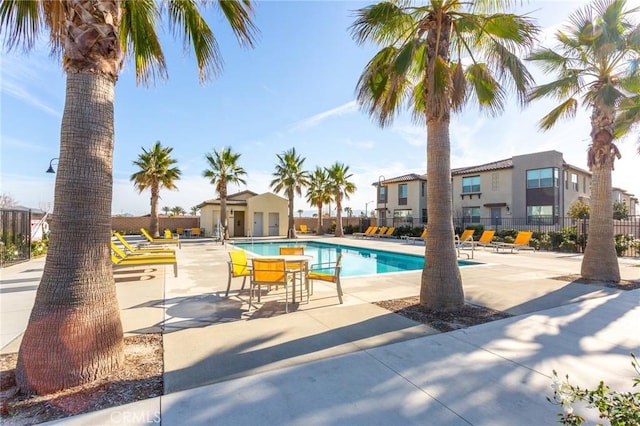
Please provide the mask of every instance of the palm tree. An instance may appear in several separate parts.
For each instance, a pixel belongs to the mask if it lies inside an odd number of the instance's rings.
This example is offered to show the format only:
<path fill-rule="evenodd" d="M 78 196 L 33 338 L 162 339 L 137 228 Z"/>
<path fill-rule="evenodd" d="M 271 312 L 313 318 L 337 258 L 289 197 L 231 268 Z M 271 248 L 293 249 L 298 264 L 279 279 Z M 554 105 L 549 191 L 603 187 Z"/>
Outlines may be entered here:
<path fill-rule="evenodd" d="M 300 218 L 301 216 L 302 218 L 302 215 L 304 211 L 303 209 L 298 209 L 297 212 Z"/>
<path fill-rule="evenodd" d="M 186 213 L 185 209 L 179 206 L 176 206 L 172 208 L 171 211 L 174 216 L 182 215 L 186 214 Z"/>
<path fill-rule="evenodd" d="M 190 209 L 190 214 L 194 216 L 196 216 L 200 210 L 198 206 L 192 206 Z"/>
<path fill-rule="evenodd" d="M 309 181 L 306 194 L 306 201 L 312 206 L 316 206 L 318 209 L 318 213 L 313 216 L 317 218 L 317 235 L 323 235 L 324 232 L 322 228 L 322 207 L 326 204 L 330 203 L 333 199 L 331 194 L 326 170 L 324 168 L 316 167 L 309 177 Z"/>
<path fill-rule="evenodd" d="M 291 149 L 280 154 L 276 154 L 279 162 L 276 166 L 276 171 L 271 175 L 275 178 L 271 181 L 270 186 L 276 193 L 281 191 L 285 193 L 288 199 L 288 225 L 287 238 L 296 238 L 295 232 L 294 213 L 294 194 L 302 195 L 302 186 L 307 186 L 309 177 L 307 171 L 303 170 L 303 166 L 305 159 L 297 155 L 295 148 Z"/>
<path fill-rule="evenodd" d="M 133 164 L 140 169 L 129 177 L 136 188 L 140 193 L 146 189 L 149 189 L 151 193 L 150 202 L 151 209 L 150 216 L 150 227 L 149 231 L 154 238 L 159 237 L 159 233 L 158 202 L 160 198 L 160 189 L 165 188 L 170 190 L 178 188 L 174 182 L 180 179 L 181 171 L 176 167 L 172 167 L 177 161 L 169 156 L 174 148 L 168 147 L 163 147 L 158 140 L 149 151 L 142 147 L 143 152 Z"/>
<path fill-rule="evenodd" d="M 353 215 L 353 209 L 350 207 L 345 207 L 344 210 L 347 214 L 347 215 L 350 219 Z"/>
<path fill-rule="evenodd" d="M 360 104 L 382 126 L 390 125 L 405 104 L 411 112 L 415 121 L 427 124 L 427 210 L 429 214 L 429 232 L 427 237 L 419 303 L 434 310 L 451 311 L 460 309 L 465 303 L 454 244 L 443 244 L 454 239 L 454 234 L 451 202 L 442 202 L 452 199 L 449 130 L 451 113 L 461 111 L 469 99 L 477 101 L 481 109 L 496 114 L 504 108 L 507 89 L 513 88 L 523 103 L 532 79 L 516 54 L 532 45 L 537 29 L 528 18 L 508 13 L 495 13 L 516 2 L 508 0 L 479 0 L 471 2 L 464 0 L 432 0 L 417 3 L 384 1 L 358 10 L 352 30 L 355 39 L 360 45 L 370 40 L 383 47 L 367 65 L 357 84 L 357 97 Z"/>
<path fill-rule="evenodd" d="M 229 239 L 228 220 L 226 209 L 227 198 L 228 194 L 228 184 L 246 184 L 246 181 L 241 177 L 247 174 L 245 170 L 237 164 L 241 154 L 233 152 L 231 148 L 227 149 L 223 147 L 220 151 L 214 149 L 213 153 L 209 153 L 204 156 L 207 161 L 210 168 L 203 171 L 203 177 L 209 179 L 210 183 L 214 185 L 221 201 L 221 209 L 220 216 L 223 228 L 223 237 L 225 240 Z"/>
<path fill-rule="evenodd" d="M 60 149 L 55 188 L 56 213 L 52 220 L 51 240 L 45 266 L 29 321 L 22 339 L 16 367 L 16 381 L 20 390 L 47 393 L 93 381 L 109 375 L 121 365 L 124 357 L 123 334 L 110 256 L 114 127 L 114 90 L 125 56 L 132 59 L 138 83 L 149 84 L 157 77 L 167 78 L 167 68 L 155 25 L 166 18 L 171 29 L 193 47 L 201 80 L 205 81 L 221 72 L 221 59 L 215 37 L 195 2 L 167 0 L 161 14 L 156 1 L 82 0 L 5 0 L 0 3 L 0 31 L 7 49 L 32 50 L 39 36 L 45 32 L 53 53 L 60 58 L 66 77 L 66 97 L 60 133 Z M 251 47 L 255 31 L 251 18 L 252 6 L 248 0 L 230 0 L 217 2 L 239 41 Z"/>
<path fill-rule="evenodd" d="M 165 206 L 161 209 L 165 215 L 169 215 L 171 211 L 171 207 L 167 206 Z"/>
<path fill-rule="evenodd" d="M 343 237 L 344 235 L 342 223 L 342 203 L 343 199 L 349 199 L 350 195 L 354 193 L 356 189 L 355 184 L 349 181 L 354 176 L 349 173 L 349 166 L 336 162 L 327 169 L 330 192 L 331 192 L 336 203 L 336 213 L 337 217 L 335 235 L 337 237 Z"/>
<path fill-rule="evenodd" d="M 590 208 L 589 234 L 580 272 L 584 278 L 602 281 L 619 282 L 620 275 L 614 240 L 613 209 L 611 199 L 612 175 L 615 159 L 621 156 L 613 140 L 617 136 L 614 130 L 617 109 L 640 91 L 640 71 L 637 66 L 640 59 L 640 27 L 632 21 L 632 15 L 640 9 L 625 10 L 626 0 L 598 0 L 570 15 L 568 28 L 556 32 L 557 47 L 537 49 L 528 59 L 540 64 L 547 75 L 552 74 L 556 80 L 536 87 L 531 92 L 530 99 L 549 97 L 560 101 L 559 105 L 541 119 L 540 128 L 547 131 L 561 120 L 575 116 L 580 97 L 584 106 L 591 109 L 591 143 L 588 150 L 587 163 L 592 174 Z"/>

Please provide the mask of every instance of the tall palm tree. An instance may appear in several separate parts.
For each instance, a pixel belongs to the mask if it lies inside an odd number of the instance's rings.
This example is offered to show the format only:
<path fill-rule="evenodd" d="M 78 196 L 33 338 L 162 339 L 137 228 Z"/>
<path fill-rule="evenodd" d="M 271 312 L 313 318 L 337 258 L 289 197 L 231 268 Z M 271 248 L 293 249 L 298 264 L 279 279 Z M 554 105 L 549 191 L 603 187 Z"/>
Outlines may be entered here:
<path fill-rule="evenodd" d="M 303 169 L 305 158 L 300 157 L 296 152 L 295 147 L 280 154 L 276 154 L 279 162 L 276 166 L 276 171 L 271 175 L 275 178 L 271 181 L 270 186 L 277 192 L 284 192 L 288 200 L 288 225 L 287 238 L 296 238 L 295 232 L 294 211 L 294 195 L 302 195 L 302 187 L 308 185 L 309 181 L 309 173 Z"/>
<path fill-rule="evenodd" d="M 171 207 L 167 206 L 165 206 L 161 209 L 165 215 L 169 215 L 171 211 Z"/>
<path fill-rule="evenodd" d="M 190 214 L 194 216 L 196 216 L 197 215 L 199 210 L 201 210 L 196 206 L 192 206 L 190 209 Z"/>
<path fill-rule="evenodd" d="M 317 217 L 316 235 L 323 235 L 324 232 L 322 228 L 322 207 L 326 204 L 330 203 L 333 199 L 331 194 L 326 170 L 324 168 L 316 167 L 309 177 L 309 181 L 306 194 L 306 201 L 312 206 L 316 206 L 318 209 L 318 213 L 313 216 Z"/>
<path fill-rule="evenodd" d="M 360 104 L 382 126 L 390 125 L 404 105 L 410 110 L 415 121 L 427 124 L 427 210 L 429 214 L 429 232 L 427 237 L 420 295 L 420 303 L 431 309 L 446 311 L 458 310 L 465 304 L 454 244 L 442 244 L 454 240 L 454 234 L 451 202 L 443 202 L 452 199 L 449 130 L 451 113 L 461 111 L 469 99 L 473 99 L 485 111 L 495 115 L 503 110 L 508 88 L 514 89 L 523 103 L 532 79 L 518 57 L 519 52 L 530 48 L 537 30 L 529 18 L 500 12 L 516 1 L 504 0 L 431 0 L 418 2 L 400 1 L 385 1 L 358 10 L 356 20 L 352 26 L 352 33 L 358 43 L 373 42 L 383 47 L 367 65 L 357 84 L 357 97 Z"/>
<path fill-rule="evenodd" d="M 138 83 L 147 84 L 158 78 L 167 78 L 167 68 L 155 26 L 163 20 L 193 48 L 201 80 L 205 81 L 221 71 L 221 59 L 215 36 L 200 12 L 200 2 L 165 0 L 162 14 L 158 8 L 160 2 L 145 0 L 3 0 L 0 4 L 0 31 L 7 49 L 32 50 L 39 36 L 45 32 L 53 53 L 60 58 L 66 77 L 66 96 L 60 134 L 60 149 L 55 188 L 56 213 L 52 221 L 51 241 L 44 270 L 30 318 L 21 342 L 16 369 L 16 381 L 21 390 L 47 393 L 96 380 L 108 375 L 121 365 L 124 357 L 123 334 L 110 256 L 114 127 L 114 89 L 126 55 L 132 59 Z M 216 2 L 241 44 L 253 45 L 255 29 L 251 19 L 252 6 L 249 0 L 230 0 Z"/>
<path fill-rule="evenodd" d="M 349 166 L 337 162 L 327 168 L 327 172 L 330 190 L 336 203 L 336 213 L 337 217 L 336 224 L 335 236 L 340 237 L 344 236 L 342 221 L 342 201 L 349 198 L 355 191 L 356 187 L 354 183 L 349 180 L 354 176 L 349 173 Z"/>
<path fill-rule="evenodd" d="M 547 75 L 553 75 L 556 79 L 552 82 L 535 87 L 530 94 L 531 99 L 549 97 L 560 101 L 559 105 L 541 119 L 539 127 L 547 131 L 561 120 L 575 116 L 580 98 L 584 106 L 591 109 L 591 143 L 588 148 L 587 163 L 592 174 L 590 208 L 589 234 L 581 268 L 581 275 L 585 278 L 619 283 L 620 273 L 615 247 L 613 223 L 613 207 L 611 199 L 612 181 L 612 171 L 615 159 L 622 156 L 613 141 L 616 136 L 614 129 L 617 108 L 640 92 L 640 71 L 637 66 L 640 59 L 640 26 L 632 21 L 632 14 L 637 13 L 640 8 L 626 9 L 626 0 L 598 0 L 571 14 L 567 28 L 556 33 L 556 47 L 537 49 L 528 59 L 540 64 Z"/>
<path fill-rule="evenodd" d="M 129 177 L 136 188 L 140 193 L 147 189 L 151 191 L 150 204 L 150 227 L 149 231 L 153 237 L 158 238 L 159 234 L 158 202 L 160 198 L 160 189 L 165 188 L 170 190 L 177 189 L 175 181 L 180 179 L 181 173 L 180 169 L 176 167 L 172 167 L 177 161 L 169 156 L 174 149 L 170 147 L 163 147 L 158 140 L 149 150 L 142 148 L 143 152 L 133 164 L 140 169 Z M 175 215 L 175 209 L 171 210 Z"/>
<path fill-rule="evenodd" d="M 228 192 L 228 184 L 246 184 L 246 181 L 241 177 L 247 174 L 242 167 L 238 165 L 238 161 L 241 155 L 240 153 L 234 153 L 231 148 L 223 148 L 219 151 L 214 149 L 213 153 L 209 153 L 204 156 L 207 161 L 210 168 L 203 171 L 203 177 L 209 179 L 210 183 L 215 186 L 221 202 L 221 211 L 220 216 L 223 229 L 223 237 L 225 240 L 229 239 L 228 220 L 226 207 Z"/>

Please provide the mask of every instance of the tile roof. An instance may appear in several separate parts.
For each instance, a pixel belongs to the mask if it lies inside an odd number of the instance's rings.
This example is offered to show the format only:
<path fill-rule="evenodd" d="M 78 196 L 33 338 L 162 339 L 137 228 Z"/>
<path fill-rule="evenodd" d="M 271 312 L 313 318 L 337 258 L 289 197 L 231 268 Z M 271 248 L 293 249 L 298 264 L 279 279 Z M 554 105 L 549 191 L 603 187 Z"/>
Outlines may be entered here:
<path fill-rule="evenodd" d="M 420 180 L 426 181 L 427 177 L 426 175 L 420 175 L 413 173 L 405 175 L 388 179 L 383 179 L 382 182 L 384 184 L 406 182 Z M 377 186 L 380 181 L 377 181 L 372 183 L 373 186 Z"/>
<path fill-rule="evenodd" d="M 472 173 L 476 173 L 504 169 L 513 168 L 513 162 L 512 157 L 508 159 L 500 160 L 493 162 L 480 165 L 471 166 L 452 169 L 452 176 Z"/>

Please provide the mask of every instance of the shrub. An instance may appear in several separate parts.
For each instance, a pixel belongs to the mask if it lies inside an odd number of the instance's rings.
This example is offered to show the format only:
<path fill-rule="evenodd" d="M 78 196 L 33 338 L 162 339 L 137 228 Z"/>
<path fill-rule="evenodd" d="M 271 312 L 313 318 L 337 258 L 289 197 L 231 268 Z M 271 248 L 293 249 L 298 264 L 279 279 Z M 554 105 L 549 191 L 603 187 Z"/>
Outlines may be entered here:
<path fill-rule="evenodd" d="M 541 234 L 538 239 L 538 250 L 542 250 L 551 251 L 553 248 L 552 241 L 551 243 L 551 238 L 548 234 L 544 233 L 546 234 Z"/>
<path fill-rule="evenodd" d="M 43 239 L 39 241 L 32 241 L 31 244 L 31 253 L 32 257 L 36 257 L 41 256 L 47 254 L 48 248 L 48 241 L 47 239 Z"/>
<path fill-rule="evenodd" d="M 640 392 L 621 392 L 610 389 L 602 380 L 596 389 L 592 390 L 584 389 L 570 384 L 566 375 L 564 381 L 559 379 L 556 371 L 553 371 L 553 382 L 552 387 L 554 391 L 553 398 L 547 397 L 547 400 L 556 405 L 562 405 L 564 413 L 558 413 L 559 423 L 566 425 L 581 425 L 585 422 L 585 418 L 574 412 L 572 404 L 576 401 L 588 402 L 587 408 L 597 408 L 600 413 L 600 418 L 608 420 L 612 426 L 640 425 Z M 632 366 L 636 372 L 637 377 L 633 379 L 634 387 L 640 383 L 640 372 L 635 355 L 632 352 Z"/>
<path fill-rule="evenodd" d="M 570 240 L 566 240 L 562 242 L 561 241 L 559 248 L 561 252 L 573 253 L 577 252 L 577 246 L 575 241 Z"/>
<path fill-rule="evenodd" d="M 615 246 L 616 252 L 619 257 L 624 256 L 626 252 L 630 247 L 634 240 L 634 236 L 631 234 L 616 234 L 615 237 Z"/>

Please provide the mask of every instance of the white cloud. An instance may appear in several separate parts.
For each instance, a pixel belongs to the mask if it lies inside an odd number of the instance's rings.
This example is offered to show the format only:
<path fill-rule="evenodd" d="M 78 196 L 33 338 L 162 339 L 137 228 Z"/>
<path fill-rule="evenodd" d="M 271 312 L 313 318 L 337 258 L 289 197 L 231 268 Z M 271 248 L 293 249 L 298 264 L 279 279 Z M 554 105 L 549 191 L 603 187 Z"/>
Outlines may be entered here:
<path fill-rule="evenodd" d="M 296 123 L 292 126 L 291 131 L 295 131 L 305 129 L 316 126 L 327 119 L 336 116 L 340 116 L 351 113 L 357 111 L 357 102 L 354 100 L 349 102 L 335 108 L 319 113 L 307 118 L 300 121 Z"/>
<path fill-rule="evenodd" d="M 392 131 L 400 135 L 400 136 L 404 141 L 413 146 L 426 147 L 427 135 L 425 126 L 414 125 L 406 124 L 401 124 L 393 126 Z"/>

